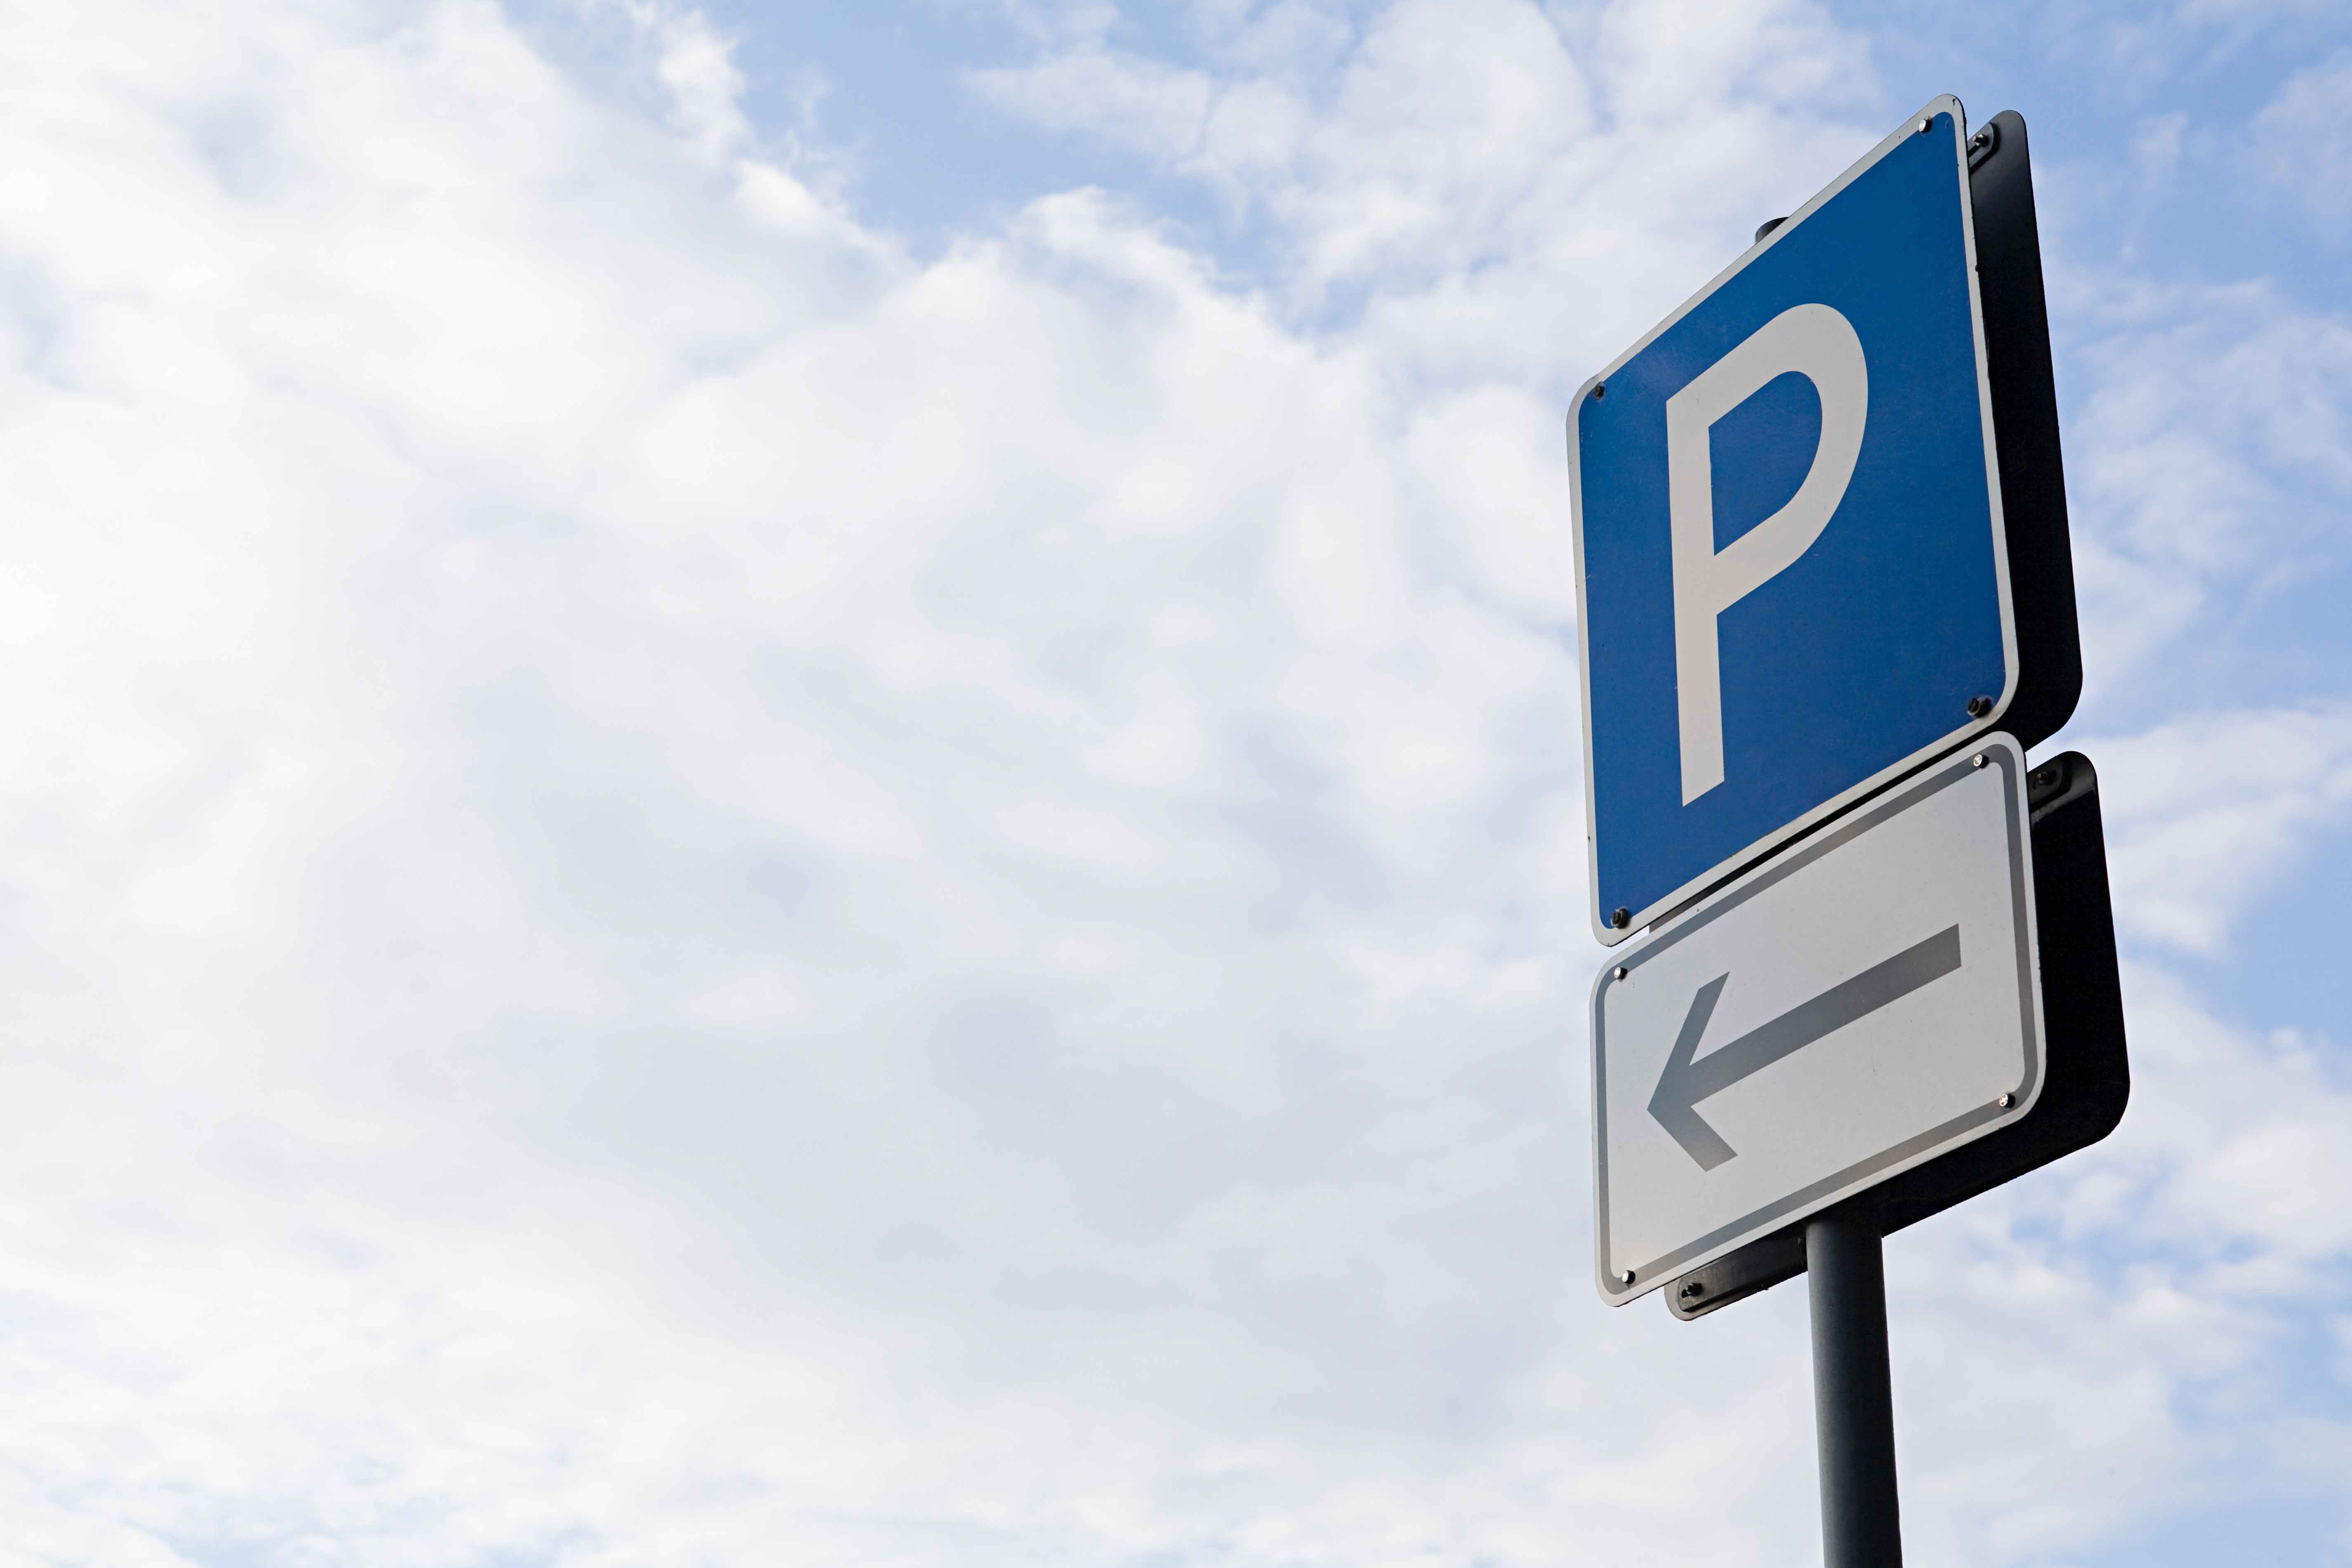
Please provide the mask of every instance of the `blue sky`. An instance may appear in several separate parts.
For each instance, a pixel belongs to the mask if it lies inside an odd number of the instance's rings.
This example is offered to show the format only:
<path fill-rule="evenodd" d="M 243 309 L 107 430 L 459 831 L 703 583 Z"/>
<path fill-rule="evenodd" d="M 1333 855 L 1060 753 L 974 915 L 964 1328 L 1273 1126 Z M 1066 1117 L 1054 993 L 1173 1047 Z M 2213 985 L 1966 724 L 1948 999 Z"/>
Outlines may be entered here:
<path fill-rule="evenodd" d="M 2115 1138 L 1890 1243 L 1897 1411 L 1910 1560 L 2032 1568 L 2352 1559 L 2352 1071 L 2339 949 L 2352 859 L 2352 694 L 2347 689 L 2352 31 L 2328 6 L 1815 6 L 1777 0 L 1123 5 L 983 0 L 793 10 L 620 0 L 182 8 L 95 0 L 0 22 L 0 479 L 16 525 L 0 590 L 6 1002 L 0 1090 L 0 1563 L 159 1564 L 1332 1564 L 1818 1560 L 1802 1293 L 1783 1289 L 1692 1325 L 1592 1299 L 1581 1005 L 1591 979 L 1561 419 L 1567 392 L 1933 93 L 2025 114 L 2034 132 L 2091 689 L 2065 734 L 2102 769 L 2137 1089 Z"/>

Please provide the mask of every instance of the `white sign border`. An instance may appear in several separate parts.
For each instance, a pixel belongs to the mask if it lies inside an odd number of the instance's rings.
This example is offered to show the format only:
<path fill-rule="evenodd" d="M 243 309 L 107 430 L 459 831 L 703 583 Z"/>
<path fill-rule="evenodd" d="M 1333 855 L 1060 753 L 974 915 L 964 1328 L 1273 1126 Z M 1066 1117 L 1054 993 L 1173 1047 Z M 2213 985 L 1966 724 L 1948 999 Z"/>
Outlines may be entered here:
<path fill-rule="evenodd" d="M 1625 351 L 1579 387 L 1566 422 L 1571 502 L 1571 542 L 1578 626 L 1588 856 L 1588 916 L 1598 942 L 1612 948 L 1768 853 L 1937 754 L 1995 730 L 2016 695 L 2020 670 L 1975 241 L 1965 110 L 1958 97 L 1945 93 L 1930 100 L 1899 130 L 1891 133 Z M 1577 411 L 1599 385 L 1893 150 L 1919 132 L 1919 122 L 1949 113 L 1963 220 L 1968 292 L 1974 344 L 2006 682 L 1984 717 L 1966 719 L 1958 728 L 1748 845 L 1630 915 L 1623 929 L 1612 928 L 1601 912 L 1595 812 L 1589 617 L 1586 605 L 1581 465 Z"/>
<path fill-rule="evenodd" d="M 1594 982 L 1591 1000 L 1596 1286 L 1604 1302 L 1620 1306 L 1749 1243 L 2031 1114 L 2045 1080 L 2045 1050 L 2024 754 L 2012 737 L 1990 735 L 1973 754 L 1958 756 L 1766 866 L 1760 867 L 1633 952 L 1613 956 Z M 2012 896 L 2021 912 L 2016 941 L 2025 1043 L 2025 1075 L 2008 1109 L 1992 1100 L 1759 1209 L 1670 1252 L 1634 1267 L 1630 1282 L 1610 1269 L 1604 1004 L 1608 987 L 1624 977 L 1742 902 L 1892 816 L 1977 772 L 1976 755 L 2000 772 L 2010 834 L 2009 857 Z"/>

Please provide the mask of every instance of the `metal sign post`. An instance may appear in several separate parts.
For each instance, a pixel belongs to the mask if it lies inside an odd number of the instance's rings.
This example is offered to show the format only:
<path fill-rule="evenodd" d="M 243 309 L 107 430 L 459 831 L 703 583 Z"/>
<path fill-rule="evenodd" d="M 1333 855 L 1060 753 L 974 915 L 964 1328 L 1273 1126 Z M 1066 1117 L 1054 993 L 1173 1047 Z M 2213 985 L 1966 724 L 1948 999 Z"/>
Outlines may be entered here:
<path fill-rule="evenodd" d="M 1875 1218 L 1864 1209 L 1848 1208 L 1816 1215 L 1805 1225 L 1804 1242 L 1808 1270 L 1825 1563 L 1828 1568 L 1900 1568 L 1901 1553 L 1882 1246 Z"/>
<path fill-rule="evenodd" d="M 1809 1276 L 1825 1557 L 1830 1568 L 1897 1568 L 1901 1561 L 1882 1238 L 2107 1134 L 2129 1093 L 2095 770 L 2079 753 L 2026 761 L 2071 715 L 2083 678 L 2025 125 L 2009 112 L 1969 133 L 1958 100 L 1937 98 L 1581 388 L 1569 422 L 1594 934 L 1615 951 L 1591 995 L 1596 1288 L 1612 1306 L 1660 1289 L 1676 1318 L 1692 1321 L 1802 1272 Z"/>

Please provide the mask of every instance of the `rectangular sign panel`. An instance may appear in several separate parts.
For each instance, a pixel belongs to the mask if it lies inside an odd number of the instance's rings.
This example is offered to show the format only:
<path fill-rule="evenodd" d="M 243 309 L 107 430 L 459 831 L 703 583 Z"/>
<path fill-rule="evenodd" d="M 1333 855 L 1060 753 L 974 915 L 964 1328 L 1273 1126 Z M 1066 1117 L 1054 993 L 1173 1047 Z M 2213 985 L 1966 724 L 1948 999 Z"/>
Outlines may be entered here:
<path fill-rule="evenodd" d="M 1620 1304 L 1797 1220 L 2029 1115 L 2042 1085 L 2044 1052 L 2023 755 L 2009 736 L 1993 736 L 1850 815 L 1613 959 L 1592 991 L 1598 1286 L 1605 1300 Z"/>
<path fill-rule="evenodd" d="M 1583 389 L 1569 422 L 1584 696 L 1593 931 L 1612 944 L 1889 779 L 1998 722 L 2016 692 L 2018 668 L 1961 108 L 1943 97 L 1875 148 Z"/>
<path fill-rule="evenodd" d="M 1850 1203 L 1865 1205 L 1885 1237 L 2102 1140 L 2118 1125 L 2129 1100 L 2130 1078 L 2095 767 L 2083 753 L 2071 752 L 2038 763 L 2027 775 L 2034 921 L 2045 1046 L 2041 1088 L 2030 1115 L 1891 1178 Z M 1689 1321 L 1805 1272 L 1803 1222 L 1796 1222 L 1687 1273 L 1661 1294 L 1675 1317 Z"/>

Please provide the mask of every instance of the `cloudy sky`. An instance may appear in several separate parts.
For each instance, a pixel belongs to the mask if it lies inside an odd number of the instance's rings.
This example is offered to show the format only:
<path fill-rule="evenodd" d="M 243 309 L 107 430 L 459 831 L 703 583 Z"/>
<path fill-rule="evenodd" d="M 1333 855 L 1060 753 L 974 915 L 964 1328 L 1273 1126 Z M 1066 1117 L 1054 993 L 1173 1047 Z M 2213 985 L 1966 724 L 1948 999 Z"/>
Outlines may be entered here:
<path fill-rule="evenodd" d="M 2136 1099 L 2114 1139 L 1888 1244 L 1897 1422 L 1916 1564 L 2352 1563 L 2352 1021 L 2341 954 L 2352 868 L 2351 28 L 2333 5 L 1495 0 L 906 0 L 895 5 L 75 3 L 0 12 L 0 1564 L 448 1565 L 1800 1565 L 1819 1552 L 1802 1290 L 1787 1287 L 1690 1326 L 1592 1294 L 1581 1004 L 1602 954 L 1587 931 L 1562 415 L 1573 386 L 1935 92 L 2033 126 L 2090 675 L 2067 744 L 2101 766 L 2125 959 Z"/>

